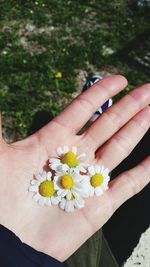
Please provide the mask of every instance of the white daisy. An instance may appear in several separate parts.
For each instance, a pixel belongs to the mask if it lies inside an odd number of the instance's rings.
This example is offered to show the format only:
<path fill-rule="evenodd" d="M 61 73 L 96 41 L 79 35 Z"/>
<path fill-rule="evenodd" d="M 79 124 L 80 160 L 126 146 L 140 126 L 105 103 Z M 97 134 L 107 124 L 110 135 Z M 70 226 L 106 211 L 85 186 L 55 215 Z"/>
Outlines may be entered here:
<path fill-rule="evenodd" d="M 57 195 L 64 199 L 64 196 L 67 200 L 71 200 L 72 196 L 72 195 L 76 198 L 82 197 L 87 197 L 88 195 L 88 190 L 86 185 L 88 177 L 85 175 L 81 175 L 78 173 L 74 172 L 74 170 L 70 169 L 66 171 L 56 172 L 54 178 L 54 187 L 56 191 L 57 189 Z"/>
<path fill-rule="evenodd" d="M 71 198 L 69 201 L 66 197 L 62 198 L 59 204 L 59 207 L 67 212 L 73 212 L 75 208 L 79 209 L 84 207 L 84 201 L 82 197 L 76 197 L 72 194 Z"/>
<path fill-rule="evenodd" d="M 94 192 L 96 196 L 99 196 L 103 194 L 103 192 L 107 190 L 108 188 L 108 183 L 110 179 L 109 173 L 109 169 L 107 167 L 105 170 L 104 166 L 95 165 L 91 165 L 93 166 L 88 167 L 88 174 L 87 172 L 88 178 L 88 185 L 89 195 L 90 197 L 94 195 Z"/>
<path fill-rule="evenodd" d="M 48 161 L 50 162 L 49 166 L 52 170 L 59 171 L 66 171 L 70 169 L 74 169 L 75 172 L 86 172 L 85 166 L 86 166 L 84 162 L 83 164 L 83 160 L 86 158 L 86 154 L 85 153 L 78 155 L 77 154 L 77 147 L 73 146 L 70 151 L 68 146 L 63 146 L 65 147 L 59 147 L 57 150 L 58 157 L 56 158 L 52 158 Z"/>
<path fill-rule="evenodd" d="M 38 175 L 37 179 L 33 179 L 29 188 L 29 191 L 34 192 L 35 192 L 34 197 L 33 195 L 33 200 L 37 201 L 41 206 L 47 206 L 56 205 L 59 203 L 60 199 L 57 194 L 55 189 L 54 188 L 54 184 L 52 180 L 52 174 L 53 173 L 44 171 Z"/>

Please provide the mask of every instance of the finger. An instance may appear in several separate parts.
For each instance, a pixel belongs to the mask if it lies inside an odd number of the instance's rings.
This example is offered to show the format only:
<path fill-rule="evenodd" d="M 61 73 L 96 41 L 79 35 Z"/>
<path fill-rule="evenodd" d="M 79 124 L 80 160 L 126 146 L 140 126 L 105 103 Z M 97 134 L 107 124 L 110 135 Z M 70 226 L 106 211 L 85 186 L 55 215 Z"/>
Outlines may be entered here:
<path fill-rule="evenodd" d="M 150 181 L 150 156 L 149 156 L 137 166 L 132 169 L 125 172 L 120 175 L 112 181 L 110 183 L 110 188 L 108 192 L 109 196 L 111 200 L 113 212 L 119 207 L 127 200 L 142 190 Z"/>
<path fill-rule="evenodd" d="M 118 208 L 126 201 L 137 193 L 141 191 L 150 181 L 150 157 L 148 157 L 134 168 L 121 174 L 112 181 L 111 181 L 109 185 L 109 189 L 100 197 L 94 197 L 87 199 L 85 204 L 85 208 L 81 210 L 83 215 L 80 220 L 80 227 L 84 226 L 84 231 L 80 228 L 78 229 L 80 233 L 84 233 L 84 236 L 80 234 L 80 242 L 84 242 L 86 240 L 106 223 L 116 210 Z"/>
<path fill-rule="evenodd" d="M 86 123 L 91 117 L 96 110 L 106 101 L 113 96 L 119 92 L 124 89 L 127 84 L 127 81 L 123 76 L 119 75 L 113 75 L 115 76 L 108 77 L 96 83 L 91 87 L 87 90 L 85 91 L 72 101 L 70 105 L 59 115 L 54 119 L 54 121 L 61 125 L 68 128 L 75 133 L 78 133 L 79 131 Z"/>
<path fill-rule="evenodd" d="M 150 107 L 147 107 L 141 111 L 136 115 L 119 131 L 101 148 L 97 151 L 96 156 L 96 161 L 101 162 L 111 170 L 113 169 L 128 156 L 137 144 L 142 138 L 149 128 L 150 124 Z"/>
<path fill-rule="evenodd" d="M 125 124 L 137 113 L 145 107 L 150 103 L 150 84 L 146 84 L 134 90 L 113 105 L 102 114 L 102 116 L 93 123 L 84 134 L 84 136 L 87 140 L 88 142 L 90 141 L 93 146 L 94 149 L 96 149 L 103 144 L 116 132 Z"/>

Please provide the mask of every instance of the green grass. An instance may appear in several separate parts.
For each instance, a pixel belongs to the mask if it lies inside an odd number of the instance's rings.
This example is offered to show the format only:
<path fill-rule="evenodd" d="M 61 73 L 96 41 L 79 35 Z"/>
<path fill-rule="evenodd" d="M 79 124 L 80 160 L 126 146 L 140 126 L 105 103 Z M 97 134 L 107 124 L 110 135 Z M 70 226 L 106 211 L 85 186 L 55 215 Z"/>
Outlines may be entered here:
<path fill-rule="evenodd" d="M 147 82 L 148 74 L 143 73 L 143 71 L 131 66 L 125 61 L 120 60 L 118 53 L 121 49 L 138 35 L 149 27 L 147 6 L 142 8 L 137 7 L 137 1 L 132 1 L 136 4 L 135 14 L 132 14 L 132 7 L 128 7 L 126 1 L 106 1 L 91 0 L 79 1 L 68 0 L 66 1 L 60 0 L 14 1 L 6 0 L 0 2 L 1 17 L 0 22 L 0 93 L 0 107 L 3 118 L 3 126 L 8 135 L 14 134 L 16 140 L 26 136 L 31 125 L 34 115 L 39 111 L 51 111 L 54 116 L 60 112 L 66 104 L 72 97 L 72 93 L 79 90 L 77 81 L 78 73 L 82 70 L 86 70 L 87 75 L 90 74 L 87 70 L 90 64 L 97 71 L 112 69 L 112 73 L 116 71 L 126 76 L 129 80 L 129 88 L 119 95 L 120 97 L 139 83 Z M 62 72 L 62 78 L 59 79 L 55 77 L 57 72 Z M 112 49 L 113 54 L 110 54 L 105 47 Z"/>

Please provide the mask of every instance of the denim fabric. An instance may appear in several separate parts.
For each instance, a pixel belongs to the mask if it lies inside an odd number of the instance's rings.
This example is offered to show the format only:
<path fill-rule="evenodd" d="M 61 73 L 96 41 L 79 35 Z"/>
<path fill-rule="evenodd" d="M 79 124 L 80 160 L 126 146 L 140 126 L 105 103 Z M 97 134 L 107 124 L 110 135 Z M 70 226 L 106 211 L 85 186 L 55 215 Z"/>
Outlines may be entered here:
<path fill-rule="evenodd" d="M 29 246 L 21 242 L 21 241 L 13 232 L 1 225 L 0 226 L 0 267 L 67 267 L 67 264 L 63 263 L 62 263 L 51 257 L 41 252 L 36 251 L 36 250 Z"/>

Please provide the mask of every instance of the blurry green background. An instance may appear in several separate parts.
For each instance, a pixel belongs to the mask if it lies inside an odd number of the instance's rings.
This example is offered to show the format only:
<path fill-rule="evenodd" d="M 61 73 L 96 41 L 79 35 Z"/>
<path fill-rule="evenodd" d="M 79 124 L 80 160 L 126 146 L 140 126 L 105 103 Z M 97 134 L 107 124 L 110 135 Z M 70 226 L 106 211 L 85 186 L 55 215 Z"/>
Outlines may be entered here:
<path fill-rule="evenodd" d="M 73 98 L 75 93 L 79 93 L 86 78 L 95 73 L 105 76 L 112 74 L 120 73 L 126 76 L 129 82 L 129 87 L 124 90 L 116 99 L 129 91 L 135 86 L 142 83 L 147 82 L 150 72 L 150 1 L 142 0 L 125 1 L 117 0 L 86 0 L 82 1 L 76 0 L 51 0 L 23 1 L 0 0 L 0 109 L 2 113 L 4 133 L 8 141 L 19 139 L 27 135 L 34 116 L 39 111 L 51 111 L 54 116 L 64 107 L 69 100 Z"/>

